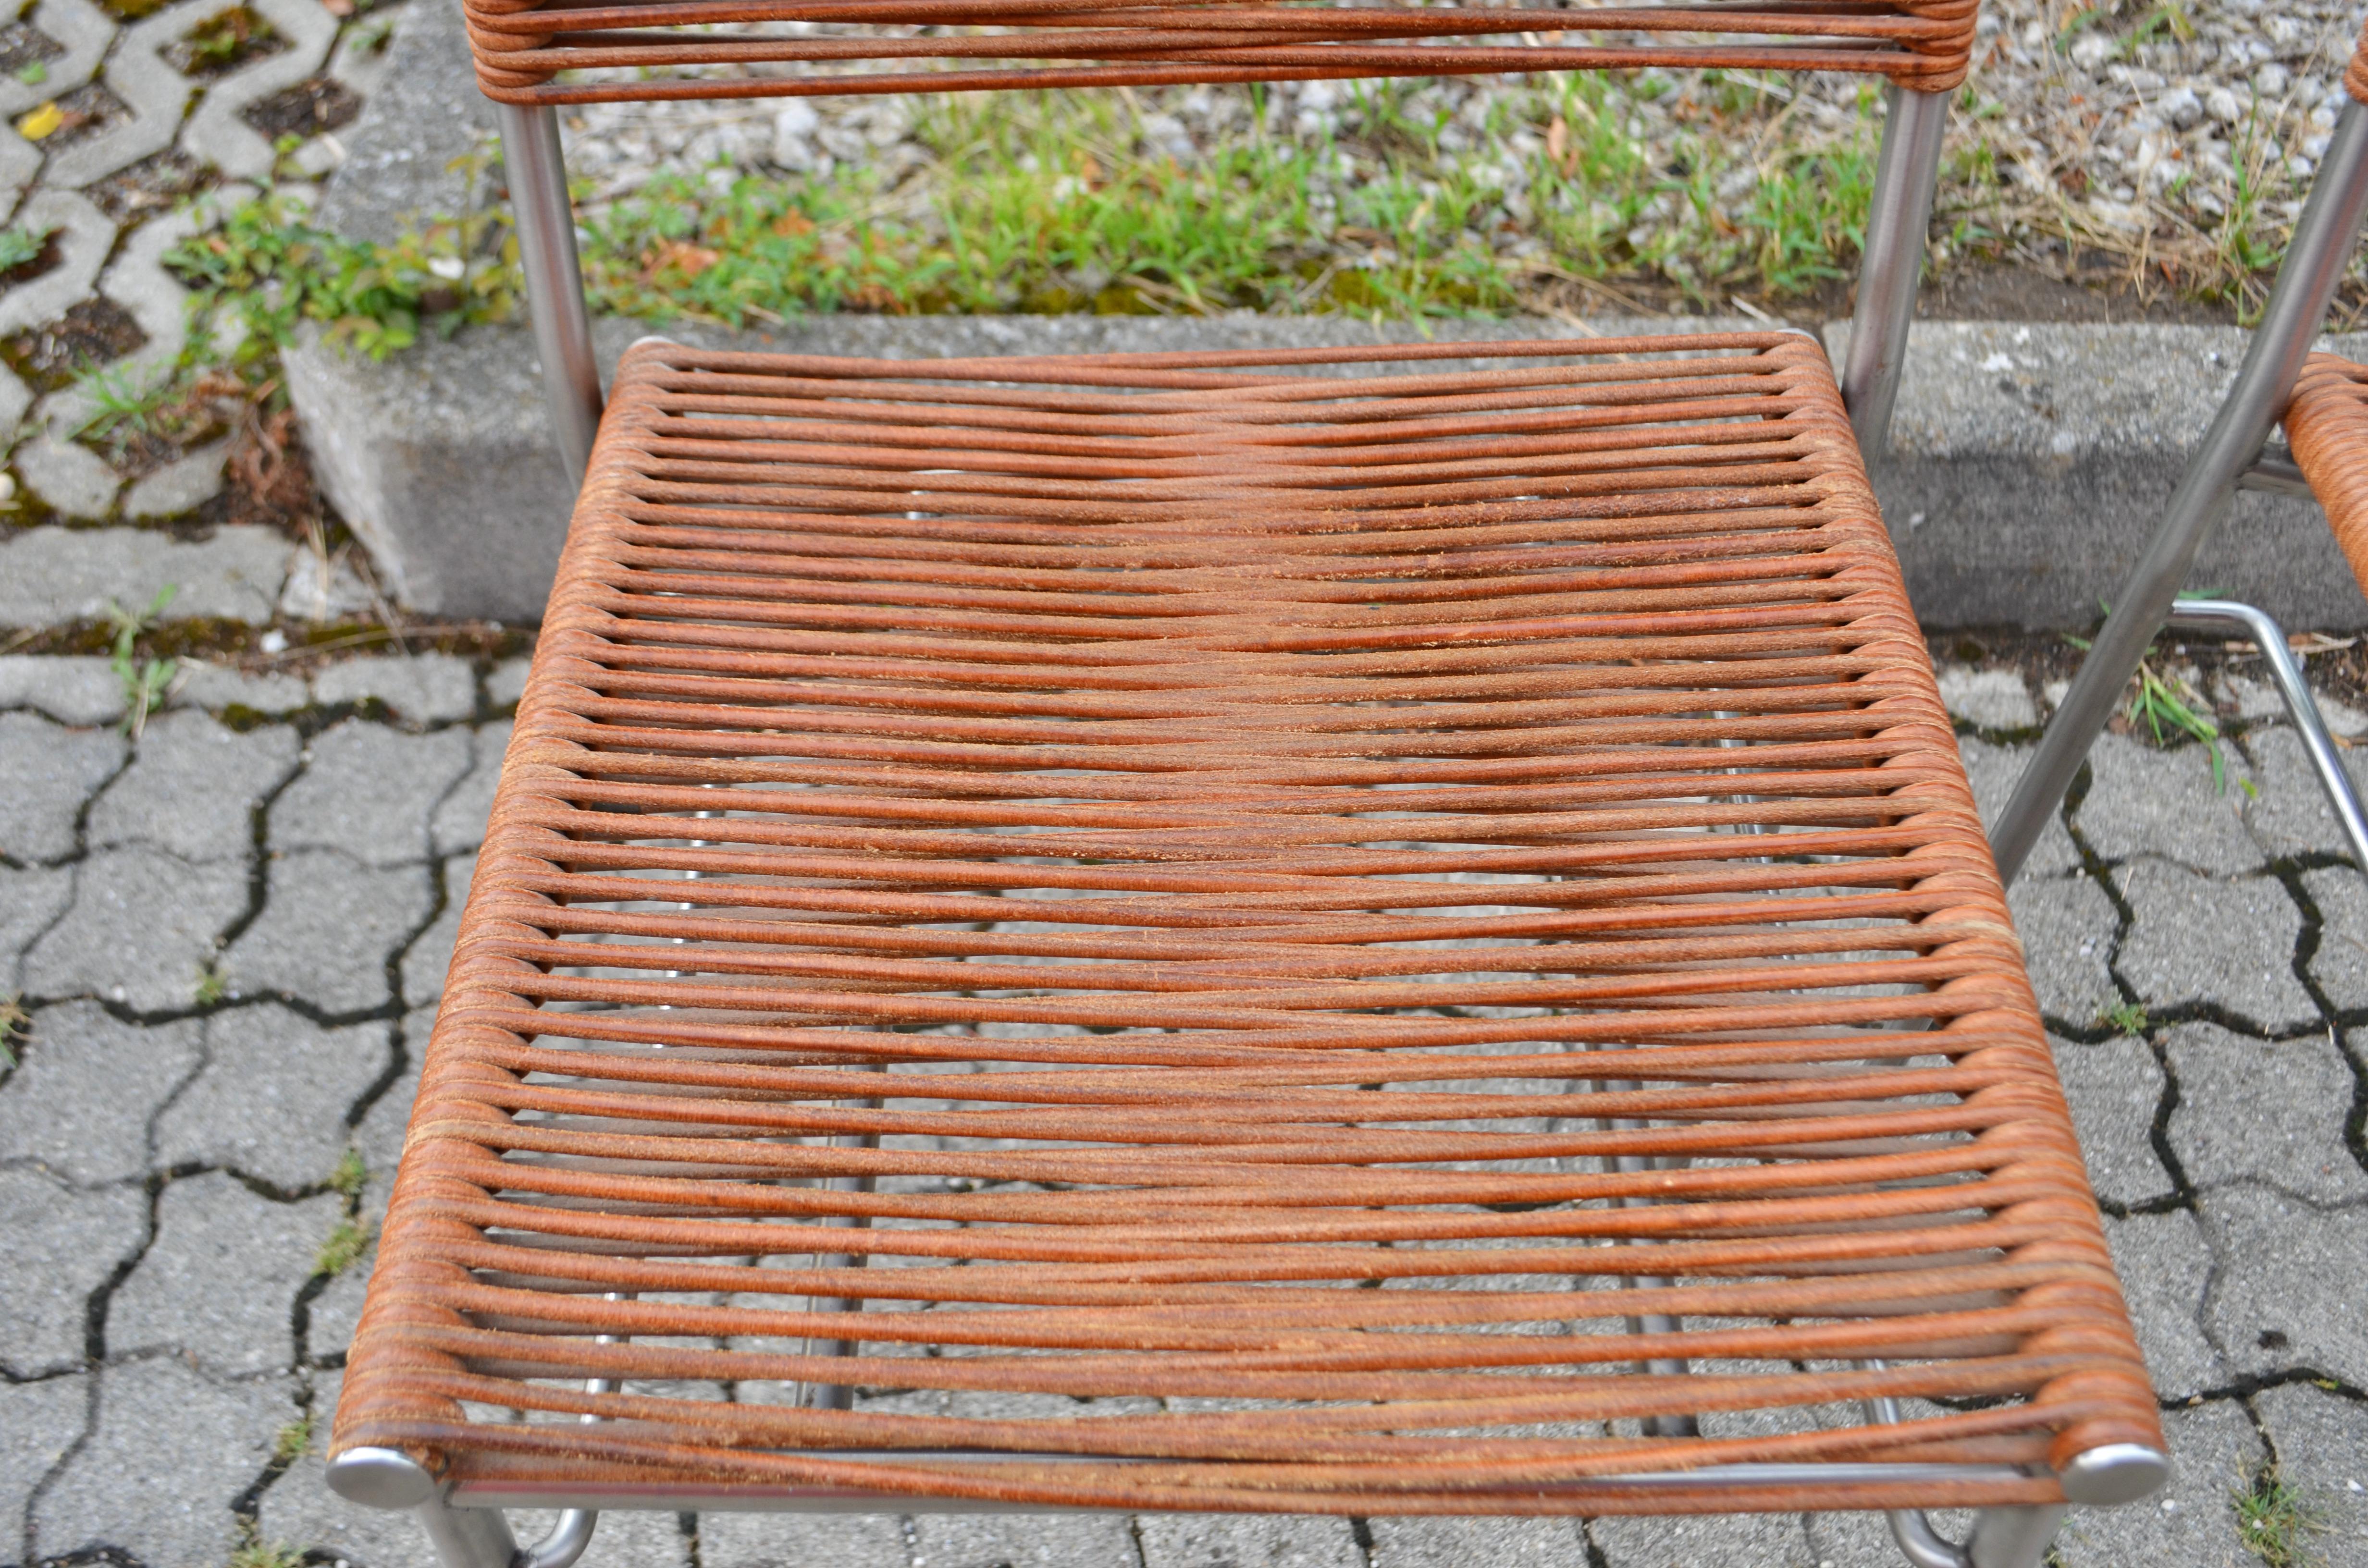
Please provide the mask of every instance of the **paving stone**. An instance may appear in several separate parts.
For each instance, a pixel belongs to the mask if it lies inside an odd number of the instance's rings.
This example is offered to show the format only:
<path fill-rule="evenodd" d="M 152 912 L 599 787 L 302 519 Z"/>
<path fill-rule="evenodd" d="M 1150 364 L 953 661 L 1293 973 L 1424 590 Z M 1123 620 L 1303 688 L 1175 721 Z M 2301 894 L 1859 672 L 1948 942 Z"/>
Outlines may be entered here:
<path fill-rule="evenodd" d="M 222 492 L 228 441 L 217 441 L 197 449 L 187 456 L 165 464 L 133 483 L 122 495 L 122 512 L 131 519 L 170 518 L 190 513 Z"/>
<path fill-rule="evenodd" d="M 110 371 L 124 385 L 144 389 L 159 386 L 176 371 L 187 341 L 188 291 L 162 265 L 166 252 L 199 232 L 195 213 L 186 209 L 160 215 L 131 232 L 98 281 L 99 291 L 127 310 L 147 339 L 137 351 L 114 362 Z M 78 384 L 59 394 L 51 429 L 62 437 L 79 428 L 98 408 Z M 87 411 L 65 412 L 66 404 L 81 402 Z"/>
<path fill-rule="evenodd" d="M 248 1375 L 289 1368 L 294 1359 L 290 1324 L 294 1297 L 312 1274 L 319 1249 L 343 1214 L 343 1199 L 332 1193 L 288 1204 L 260 1198 L 226 1172 L 211 1172 L 173 1181 L 157 1198 L 154 1241 L 110 1301 L 106 1334 L 110 1357 L 166 1349 L 189 1358 L 216 1377 Z"/>
<path fill-rule="evenodd" d="M 2118 955 L 2117 967 L 2145 1004 L 2156 1011 L 2202 1002 L 2216 1006 L 2273 1035 L 2293 1032 L 2318 1023 L 2317 1008 L 2293 971 L 2293 955 L 2302 915 L 2281 884 L 2266 876 L 2219 881 L 2158 860 L 2146 858 L 2120 869 L 2117 879 L 2134 916 Z"/>
<path fill-rule="evenodd" d="M 372 1225 L 370 1247 L 353 1265 L 329 1281 L 308 1303 L 307 1321 L 299 1352 L 311 1364 L 345 1357 L 348 1352 L 363 1310 L 376 1261 L 376 1225 Z"/>
<path fill-rule="evenodd" d="M 2305 1383 L 2288 1383 L 2262 1391 L 2252 1402 L 2278 1460 L 2281 1479 L 2301 1494 L 2304 1508 L 2321 1527 L 2305 1543 L 2330 1568 L 2362 1568 L 2368 1563 L 2368 1409 L 2359 1402 Z"/>
<path fill-rule="evenodd" d="M 122 682 L 104 658 L 75 656 L 0 655 L 0 709 L 32 709 L 68 724 L 89 725 L 111 722 L 122 715 L 125 704 Z M 7 592 L 8 572 L 0 565 L 0 596 Z M 0 540 L 0 562 L 6 562 L 9 544 Z"/>
<path fill-rule="evenodd" d="M 0 712 L 0 855 L 22 864 L 52 861 L 71 855 L 76 848 L 76 826 L 84 803 L 121 767 L 127 747 L 122 738 L 110 731 L 67 729 L 28 712 Z"/>
<path fill-rule="evenodd" d="M 2348 1011 L 2368 1007 L 2368 880 L 2349 868 L 2329 868 L 2305 874 L 2303 885 L 2320 914 L 2322 926 L 2317 946 L 2306 967 L 2311 977 L 2335 1007 Z"/>
<path fill-rule="evenodd" d="M 2086 1028 L 2122 1000 L 2108 967 L 2121 919 L 2105 890 L 2085 874 L 2068 877 L 2022 878 L 2009 887 L 2009 909 L 2023 949 L 2026 966 L 2043 1014 L 2075 1028 Z"/>
<path fill-rule="evenodd" d="M 328 1178 L 351 1140 L 346 1115 L 384 1074 L 392 1061 L 389 1025 L 376 1021 L 326 1029 L 276 1004 L 223 1010 L 204 1020 L 204 1067 L 157 1123 L 158 1162 L 166 1167 L 193 1164 L 225 1166 L 291 1191 Z"/>
<path fill-rule="evenodd" d="M 899 1517 L 884 1515 L 822 1515 L 709 1513 L 699 1516 L 700 1568 L 794 1568 L 827 1564 L 832 1568 L 908 1568 L 912 1561 Z"/>
<path fill-rule="evenodd" d="M 113 20 L 86 0 L 41 0 L 30 17 L 34 28 L 63 46 L 65 53 L 44 62 L 45 76 L 40 84 L 26 83 L 13 77 L 0 77 L 0 115 L 11 117 L 73 91 L 91 79 L 118 31 Z"/>
<path fill-rule="evenodd" d="M 367 1011 L 392 1000 L 386 965 L 411 933 L 428 918 L 432 903 L 429 869 L 416 866 L 374 870 L 333 849 L 277 854 L 267 864 L 268 892 L 263 912 L 228 949 L 222 962 L 233 994 L 278 994 L 302 999 L 335 1015 Z"/>
<path fill-rule="evenodd" d="M 1956 736 L 1960 756 L 1985 824 L 1994 824 L 2006 805 L 2034 747 L 1994 745 L 1971 735 Z M 2078 850 L 2058 813 L 2052 815 L 2026 859 L 2021 874 L 2030 877 L 2054 876 L 2078 870 L 2083 863 Z"/>
<path fill-rule="evenodd" d="M 1338 1517 L 1252 1515 L 1144 1515 L 1135 1528 L 1144 1568 L 1364 1568 L 1364 1558 L 1349 1520 Z"/>
<path fill-rule="evenodd" d="M 88 296 L 116 239 L 116 226 L 89 199 L 69 190 L 45 189 L 30 195 L 13 217 L 12 222 L 31 232 L 51 230 L 60 254 L 57 266 L 0 295 L 0 335 L 10 335 L 53 322 L 75 303 Z"/>
<path fill-rule="evenodd" d="M 2203 1321 L 2235 1373 L 2263 1377 L 2298 1368 L 2341 1379 L 2357 1387 L 2368 1383 L 2368 1319 L 2360 1311 L 2361 1282 L 2368 1278 L 2368 1210 L 2356 1207 L 2323 1209 L 2263 1187 L 2241 1185 L 2204 1192 L 2198 1205 L 2216 1263 Z"/>
<path fill-rule="evenodd" d="M 94 852 L 77 869 L 74 902 L 35 944 L 26 958 L 24 973 L 27 991 L 41 996 L 97 995 L 145 1012 L 192 1006 L 202 967 L 214 958 L 216 937 L 248 904 L 245 868 L 229 864 L 194 867 L 145 846 Z"/>
<path fill-rule="evenodd" d="M 169 1358 L 112 1367 L 101 1372 L 97 1421 L 90 1438 L 65 1465 L 35 1506 L 31 1542 L 45 1559 L 110 1547 L 149 1568 L 217 1568 L 229 1558 L 241 1531 L 231 1506 L 266 1468 L 279 1430 L 298 1415 L 292 1379 L 268 1379 L 225 1387 Z"/>
<path fill-rule="evenodd" d="M 294 676 L 279 674 L 250 674 L 227 666 L 210 665 L 185 659 L 181 663 L 182 673 L 168 699 L 171 704 L 217 710 L 236 706 L 264 714 L 282 714 L 305 708 L 313 701 L 308 684 Z"/>
<path fill-rule="evenodd" d="M 239 69 L 211 85 L 181 134 L 181 144 L 190 155 L 216 165 L 229 177 L 268 180 L 276 161 L 270 142 L 240 118 L 242 111 L 261 99 L 303 81 L 319 69 L 337 34 L 337 22 L 314 0 L 246 0 L 289 42 L 286 50 Z"/>
<path fill-rule="evenodd" d="M 496 710 L 509 710 L 521 699 L 530 666 L 530 658 L 518 657 L 501 662 L 488 674 L 485 683 L 488 701 Z"/>
<path fill-rule="evenodd" d="M 2165 752 L 2130 736 L 2100 734 L 2089 756 L 2093 779 L 2076 816 L 2086 841 L 2104 858 L 2114 863 L 2141 856 L 2158 857 L 2192 869 L 2226 875 L 2252 869 L 2263 863 L 2263 853 L 2248 833 L 2240 809 L 2247 799 L 2238 781 L 2249 775 L 2245 760 L 2229 746 L 2221 747 L 2226 773 L 2226 789 L 2215 788 L 2205 748 L 2190 744 Z"/>
<path fill-rule="evenodd" d="M 136 1187 L 117 1187 L 76 1193 L 51 1177 L 22 1166 L 0 1170 L 0 1320 L 9 1326 L 0 1340 L 0 1368 L 17 1379 L 79 1366 L 85 1355 L 87 1300 L 125 1258 L 136 1254 L 147 1231 L 146 1194 Z"/>
<path fill-rule="evenodd" d="M 2232 1491 L 2268 1456 L 2242 1405 L 2231 1399 L 2163 1412 L 2161 1418 L 2173 1460 L 2172 1475 L 2161 1493 L 2137 1503 L 2108 1509 L 2076 1508 L 2066 1517 L 2055 1539 L 2055 1551 L 2064 1568 L 2129 1568 L 2139 1563 L 2172 1568 L 2248 1568 L 2255 1562 L 2238 1537 Z"/>
<path fill-rule="evenodd" d="M 104 71 L 107 85 L 134 114 L 131 119 L 54 154 L 44 172 L 45 183 L 66 188 L 83 187 L 170 146 L 196 86 L 164 62 L 158 51 L 185 35 L 216 6 L 218 0 L 185 0 L 125 29 Z"/>
<path fill-rule="evenodd" d="M 29 1159 L 81 1187 L 141 1178 L 150 1168 L 150 1122 L 201 1066 L 201 1024 L 189 1018 L 144 1028 L 118 1021 L 93 1002 L 74 1002 L 41 1009 L 19 1051 L 20 1066 L 0 1088 L 0 1160 Z"/>
<path fill-rule="evenodd" d="M 2194 1215 L 2184 1210 L 2103 1220 L 2106 1235 L 2137 1338 L 2159 1398 L 2180 1400 L 2227 1383 L 2227 1366 L 2205 1335 L 2203 1311 L 2216 1257 Z"/>
<path fill-rule="evenodd" d="M 0 1551 L 14 1552 L 24 1537 L 27 1508 L 34 1489 L 85 1430 L 88 1414 L 89 1381 L 82 1375 L 66 1375 L 22 1384 L 0 1383 Z"/>
<path fill-rule="evenodd" d="M 0 625 L 31 628 L 105 619 L 110 603 L 143 611 L 168 583 L 177 589 L 159 617 L 165 621 L 201 618 L 263 623 L 270 619 L 285 574 L 288 542 L 274 530 L 257 526 L 223 525 L 201 540 L 184 541 L 153 529 L 123 528 L 73 528 L 45 524 L 0 540 Z M 27 449 L 19 448 L 17 461 L 25 463 Z M 120 712 L 120 682 L 114 712 Z M 89 662 L 106 670 L 105 659 Z"/>
<path fill-rule="evenodd" d="M 2051 1038 L 2050 1044 L 2071 1111 L 2091 1185 L 2100 1200 L 2123 1205 L 2137 1205 L 2170 1194 L 2174 1184 L 2153 1148 L 2150 1135 L 2167 1079 L 2146 1042 L 2124 1036 L 2091 1045 Z"/>
<path fill-rule="evenodd" d="M 429 852 L 428 821 L 438 803 L 470 766 L 470 737 L 457 729 L 416 736 L 356 719 L 338 723 L 315 738 L 309 748 L 307 771 L 279 796 L 271 812 L 271 840 L 275 848 L 334 847 L 381 868 L 425 858 Z"/>
<path fill-rule="evenodd" d="M 432 823 L 432 838 L 438 855 L 475 848 L 483 842 L 492 802 L 514 726 L 507 720 L 485 725 L 476 732 L 472 741 L 473 764 L 469 771 L 437 807 Z"/>
<path fill-rule="evenodd" d="M 351 1135 L 352 1145 L 362 1158 L 367 1175 L 361 1199 L 361 1212 L 374 1233 L 382 1221 L 400 1159 L 419 1078 L 419 1069 L 432 1028 L 434 1008 L 419 1008 L 406 1015 L 403 1025 L 407 1060 L 404 1072 L 371 1103 Z"/>
<path fill-rule="evenodd" d="M 676 1514 L 633 1511 L 603 1513 L 592 1540 L 578 1562 L 578 1568 L 690 1568 L 689 1540 L 682 1532 Z M 529 1546 L 543 1539 L 558 1520 L 555 1511 L 518 1510 L 508 1517 L 520 1544 Z M 807 1564 L 827 1564 L 837 1568 L 838 1559 L 800 1554 L 784 1557 L 784 1568 L 807 1568 Z M 778 1531 L 784 1523 L 795 1523 L 797 1516 L 764 1515 L 752 1517 L 772 1523 Z M 418 1568 L 436 1568 L 431 1555 L 419 1562 Z"/>
<path fill-rule="evenodd" d="M 436 1002 L 441 995 L 477 858 L 476 855 L 455 856 L 445 863 L 443 873 L 447 903 L 434 923 L 414 941 L 403 959 L 401 972 L 404 1003 L 414 1005 Z"/>
<path fill-rule="evenodd" d="M 20 870 L 0 866 L 0 988 L 15 993 L 23 990 L 22 956 L 72 903 L 74 870 L 69 866 Z"/>
<path fill-rule="evenodd" d="M 913 1516 L 913 1555 L 933 1568 L 1134 1568 L 1139 1562 L 1126 1517 L 1097 1515 L 1043 1515 L 1040 1516 L 923 1514 Z"/>
<path fill-rule="evenodd" d="M 313 676 L 313 687 L 318 701 L 327 706 L 376 699 L 403 718 L 417 723 L 465 719 L 473 715 L 476 699 L 475 674 L 467 661 L 443 654 L 426 653 L 410 657 L 359 657 L 327 665 Z"/>
<path fill-rule="evenodd" d="M 28 487 L 55 513 L 76 519 L 101 520 L 110 514 L 122 482 L 101 457 L 77 443 L 43 429 L 33 432 L 14 449 L 13 462 Z M 14 622 L 17 624 L 40 624 L 28 619 Z"/>
<path fill-rule="evenodd" d="M 144 727 L 131 764 L 91 809 L 88 837 L 95 847 L 143 842 L 193 862 L 245 861 L 254 850 L 254 811 L 295 768 L 302 743 L 293 730 L 273 725 L 240 733 L 199 709 L 156 715 Z"/>
<path fill-rule="evenodd" d="M 1371 1520 L 1372 1568 L 1566 1568 L 1587 1562 L 1586 1545 L 1579 1521 L 1565 1518 L 1505 1517 L 1377 1517 Z"/>
<path fill-rule="evenodd" d="M 2368 1177 L 2343 1142 L 2357 1086 L 2349 1063 L 2328 1036 L 2308 1036 L 2276 1043 L 2241 1037 L 2208 1023 L 2191 1023 L 2173 1030 L 2165 1040 L 2168 1058 L 2180 1085 L 2180 1100 L 2168 1122 L 2169 1140 L 2190 1180 L 2200 1188 L 2256 1180 L 2324 1204 L 2368 1196 Z"/>
<path fill-rule="evenodd" d="M 2009 669 L 1982 669 L 1961 665 L 1942 665 L 1936 672 L 1941 697 L 1952 717 L 1986 730 L 2009 731 L 2034 727 L 2040 723 L 2039 711 L 2021 673 Z"/>
<path fill-rule="evenodd" d="M 2256 762 L 2256 784 L 2260 796 L 2245 806 L 2244 816 L 2257 843 L 2271 858 L 2285 858 L 2323 851 L 2350 858 L 2349 844 L 2326 799 L 2324 790 L 2294 731 L 2281 725 L 2249 731 L 2244 743 Z"/>
<path fill-rule="evenodd" d="M 1736 1515 L 1663 1517 L 1607 1517 L 1592 1521 L 1587 1528 L 1612 1568 L 1730 1568 L 1746 1562 L 1757 1568 L 1816 1568 L 1817 1561 L 1798 1515 Z M 1493 1561 L 1484 1556 L 1463 1559 L 1477 1563 Z M 1541 1556 L 1541 1564 L 1555 1560 Z"/>

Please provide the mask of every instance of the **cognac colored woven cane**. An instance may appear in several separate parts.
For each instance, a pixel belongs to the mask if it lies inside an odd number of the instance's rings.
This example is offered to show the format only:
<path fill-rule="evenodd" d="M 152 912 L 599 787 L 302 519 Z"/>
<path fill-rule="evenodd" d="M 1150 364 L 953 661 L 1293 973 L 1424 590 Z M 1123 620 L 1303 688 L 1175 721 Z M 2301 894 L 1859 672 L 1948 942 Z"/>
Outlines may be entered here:
<path fill-rule="evenodd" d="M 644 343 L 620 367 L 507 760 L 338 1411 L 335 1447 L 400 1446 L 483 1496 L 592 1486 L 646 1498 L 833 1490 L 1134 1509 L 1588 1514 L 2039 1503 L 2061 1496 L 2046 1472 L 1646 1486 L 1622 1478 L 1742 1461 L 2056 1466 L 2100 1444 L 2162 1439 L 2006 906 L 1914 619 L 1823 353 L 1805 336 L 1770 334 L 1565 343 L 1332 350 L 908 363 L 732 355 Z M 798 1407 L 800 1381 L 863 1387 L 857 1409 Z"/>
<path fill-rule="evenodd" d="M 2306 361 L 2283 421 L 2292 449 L 2357 578 L 2368 586 L 2368 368 L 2328 354 L 2315 354 Z"/>

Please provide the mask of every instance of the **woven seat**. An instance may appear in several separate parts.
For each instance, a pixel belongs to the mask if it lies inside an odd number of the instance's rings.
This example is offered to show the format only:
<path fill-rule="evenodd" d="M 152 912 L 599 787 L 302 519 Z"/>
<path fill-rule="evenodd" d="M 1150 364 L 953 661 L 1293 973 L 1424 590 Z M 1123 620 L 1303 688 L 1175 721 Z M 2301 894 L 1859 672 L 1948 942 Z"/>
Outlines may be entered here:
<path fill-rule="evenodd" d="M 619 369 L 505 767 L 338 1411 L 335 1446 L 419 1454 L 462 1501 L 525 1504 L 597 1493 L 661 1507 L 860 1494 L 1006 1504 L 1351 1513 L 1592 1513 L 2050 1504 L 2077 1455 L 2162 1439 L 1997 875 L 1829 367 L 1811 338 L 1780 333 L 1471 347 L 926 362 L 734 356 L 645 341 Z M 799 1386 L 877 1391 L 840 1409 Z"/>
<path fill-rule="evenodd" d="M 2368 367 L 2322 353 L 2312 355 L 2305 365 L 2283 420 L 2293 453 L 2313 494 L 2322 503 L 2331 529 L 2358 578 L 2368 585 Z M 2362 71 L 2361 59 L 2355 58 L 2353 74 Z"/>

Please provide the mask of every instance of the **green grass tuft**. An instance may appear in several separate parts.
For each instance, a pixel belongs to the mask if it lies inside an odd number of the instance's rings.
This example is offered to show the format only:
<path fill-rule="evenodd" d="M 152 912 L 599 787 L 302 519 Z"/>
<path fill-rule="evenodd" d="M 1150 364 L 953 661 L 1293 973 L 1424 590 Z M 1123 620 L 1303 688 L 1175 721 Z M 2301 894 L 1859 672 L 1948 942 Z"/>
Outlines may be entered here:
<path fill-rule="evenodd" d="M 350 1218 L 341 1218 L 322 1244 L 315 1260 L 315 1273 L 334 1277 L 341 1274 L 353 1266 L 367 1251 L 373 1238 L 368 1225 Z"/>
<path fill-rule="evenodd" d="M 2145 1035 L 2149 1027 L 2148 1013 L 2141 1003 L 2124 1002 L 2101 1010 L 2097 1021 L 2112 1028 L 2123 1036 L 2139 1037 Z"/>
<path fill-rule="evenodd" d="M 2250 1467 L 2231 1493 L 2241 1544 L 2269 1568 L 2305 1568 L 2318 1557 L 2307 1548 L 2305 1537 L 2325 1533 L 2328 1527 L 2317 1509 L 2286 1481 L 2274 1462 Z"/>
<path fill-rule="evenodd" d="M 367 1181 L 368 1172 L 362 1157 L 356 1149 L 347 1147 L 327 1181 L 328 1187 L 350 1199 L 359 1194 Z"/>

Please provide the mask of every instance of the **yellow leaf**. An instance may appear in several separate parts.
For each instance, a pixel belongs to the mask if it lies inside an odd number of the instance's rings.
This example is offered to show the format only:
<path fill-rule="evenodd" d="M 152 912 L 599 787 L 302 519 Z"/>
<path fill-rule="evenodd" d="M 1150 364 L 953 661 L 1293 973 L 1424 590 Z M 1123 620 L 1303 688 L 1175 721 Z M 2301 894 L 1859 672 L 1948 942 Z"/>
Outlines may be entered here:
<path fill-rule="evenodd" d="M 43 104 L 22 117 L 17 123 L 17 132 L 28 141 L 39 141 L 56 131 L 63 122 L 64 115 L 52 100 Z"/>

